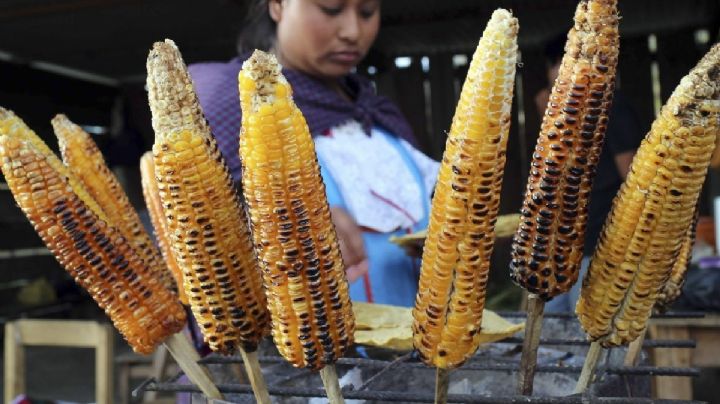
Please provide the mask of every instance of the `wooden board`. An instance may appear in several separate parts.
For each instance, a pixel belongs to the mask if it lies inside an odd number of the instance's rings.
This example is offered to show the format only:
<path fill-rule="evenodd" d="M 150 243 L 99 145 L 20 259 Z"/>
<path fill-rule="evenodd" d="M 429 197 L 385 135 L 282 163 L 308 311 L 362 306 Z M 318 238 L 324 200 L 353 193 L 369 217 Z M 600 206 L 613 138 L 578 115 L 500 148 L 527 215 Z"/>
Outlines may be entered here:
<path fill-rule="evenodd" d="M 100 404 L 108 404 L 113 402 L 113 336 L 112 329 L 109 325 L 91 321 L 37 320 L 24 319 L 6 323 L 5 328 L 5 362 L 4 385 L 4 402 L 9 403 L 17 396 L 25 392 L 25 373 L 24 346 L 58 346 L 84 348 L 95 348 L 96 402 Z"/>
<path fill-rule="evenodd" d="M 692 367 L 720 367 L 720 345 L 716 343 L 720 337 L 720 315 L 709 315 L 703 318 L 695 319 L 653 319 L 650 323 L 649 333 L 653 339 L 694 339 L 696 343 L 696 349 L 666 348 L 654 348 L 652 354 L 655 366 Z M 680 399 L 689 400 L 693 398 L 692 379 L 687 377 L 656 376 L 653 381 L 654 397 L 665 399 Z"/>

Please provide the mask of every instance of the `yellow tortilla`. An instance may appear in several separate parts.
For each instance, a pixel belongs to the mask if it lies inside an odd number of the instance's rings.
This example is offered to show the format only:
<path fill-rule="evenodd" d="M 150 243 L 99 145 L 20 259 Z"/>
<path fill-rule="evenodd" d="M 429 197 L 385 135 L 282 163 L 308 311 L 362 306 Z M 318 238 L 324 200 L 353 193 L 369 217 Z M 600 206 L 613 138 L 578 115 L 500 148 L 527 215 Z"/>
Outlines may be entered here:
<path fill-rule="evenodd" d="M 412 308 L 357 302 L 353 302 L 353 309 L 356 319 L 355 342 L 359 344 L 398 350 L 408 351 L 413 349 L 412 340 Z M 483 315 L 481 334 L 481 343 L 495 342 L 511 336 L 524 328 L 524 323 L 516 324 L 509 322 L 492 311 L 484 310 Z"/>
<path fill-rule="evenodd" d="M 513 235 L 517 229 L 520 219 L 520 214 L 508 214 L 504 215 L 498 216 L 495 228 L 495 232 L 496 238 L 500 238 L 509 237 Z M 415 245 L 420 246 L 423 244 L 427 234 L 427 230 L 422 230 L 414 233 L 401 236 L 394 236 L 390 237 L 390 241 L 402 247 Z"/>

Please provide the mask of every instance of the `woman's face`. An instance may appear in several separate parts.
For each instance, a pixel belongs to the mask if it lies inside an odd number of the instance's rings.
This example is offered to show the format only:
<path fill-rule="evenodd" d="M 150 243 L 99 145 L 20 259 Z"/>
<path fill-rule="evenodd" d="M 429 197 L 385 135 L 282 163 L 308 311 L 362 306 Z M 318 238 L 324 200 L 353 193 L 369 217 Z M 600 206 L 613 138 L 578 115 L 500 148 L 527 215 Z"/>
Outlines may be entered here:
<path fill-rule="evenodd" d="M 379 28 L 380 12 L 380 0 L 271 0 L 269 4 L 271 17 L 277 24 L 277 40 L 274 48 L 283 66 L 320 78 L 333 79 L 348 74 L 364 57 L 375 39 Z"/>

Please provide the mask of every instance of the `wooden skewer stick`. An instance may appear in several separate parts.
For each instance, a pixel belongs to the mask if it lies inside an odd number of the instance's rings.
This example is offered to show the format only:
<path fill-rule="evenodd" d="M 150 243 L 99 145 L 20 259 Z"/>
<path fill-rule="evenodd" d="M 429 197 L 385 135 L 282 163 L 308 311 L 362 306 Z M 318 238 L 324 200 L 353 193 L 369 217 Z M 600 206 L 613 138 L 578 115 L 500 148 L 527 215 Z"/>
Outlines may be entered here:
<path fill-rule="evenodd" d="M 169 353 L 165 345 L 158 346 L 153 354 L 152 363 L 152 376 L 156 381 L 160 382 L 164 377 L 168 362 Z M 143 397 L 143 401 L 152 402 L 157 401 L 157 391 L 146 391 Z"/>
<path fill-rule="evenodd" d="M 590 346 L 579 378 L 574 391 L 574 394 L 584 393 L 593 380 L 596 367 L 602 351 L 602 347 L 598 341 L 593 341 Z"/>
<path fill-rule="evenodd" d="M 330 404 L 344 404 L 344 399 L 343 397 L 335 367 L 334 365 L 328 365 L 320 370 L 320 375 Z"/>
<path fill-rule="evenodd" d="M 198 386 L 204 395 L 210 399 L 223 399 L 222 395 L 211 379 L 209 373 L 206 368 L 198 364 L 200 357 L 188 340 L 181 332 L 171 336 L 163 342 L 180 367 L 191 381 Z"/>
<path fill-rule="evenodd" d="M 537 352 L 541 333 L 545 302 L 540 297 L 535 294 L 528 295 L 527 312 L 527 317 L 525 327 L 525 332 L 519 372 L 518 386 L 519 394 L 528 396 L 532 395 L 535 371 L 537 363 Z"/>
<path fill-rule="evenodd" d="M 436 375 L 435 398 L 435 404 L 446 404 L 447 400 L 449 385 L 449 375 L 450 371 L 448 369 L 436 368 Z"/>
<path fill-rule="evenodd" d="M 247 352 L 241 347 L 240 351 L 247 374 L 257 403 L 264 404 L 271 404 L 270 396 L 261 370 L 258 358 L 257 351 Z"/>
<path fill-rule="evenodd" d="M 636 366 L 639 358 L 647 331 L 647 328 L 645 328 L 638 338 L 633 341 L 629 344 L 628 349 L 626 355 L 624 359 L 624 366 Z"/>

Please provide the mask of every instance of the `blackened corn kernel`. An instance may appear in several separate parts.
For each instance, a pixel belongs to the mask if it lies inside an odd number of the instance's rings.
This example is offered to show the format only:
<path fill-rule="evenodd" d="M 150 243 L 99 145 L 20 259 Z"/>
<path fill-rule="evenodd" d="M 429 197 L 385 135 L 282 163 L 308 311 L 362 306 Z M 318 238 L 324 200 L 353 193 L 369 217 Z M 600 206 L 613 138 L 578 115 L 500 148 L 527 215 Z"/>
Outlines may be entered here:
<path fill-rule="evenodd" d="M 169 290 L 176 291 L 177 287 L 168 269 L 144 228 L 138 215 L 114 174 L 107 166 L 103 157 L 95 142 L 91 138 L 82 128 L 69 120 L 66 116 L 61 114 L 56 116 L 52 120 L 52 126 L 57 137 L 63 161 L 73 174 L 77 177 L 93 199 L 99 204 L 107 216 L 110 223 L 120 230 L 143 260 L 150 268 L 155 277 Z"/>
<path fill-rule="evenodd" d="M 691 232 L 694 212 L 718 134 L 720 109 L 720 46 L 716 45 L 680 83 L 664 106 L 634 157 L 629 173 L 613 203 L 613 208 L 606 221 L 582 288 L 576 310 L 581 324 L 592 340 L 597 340 L 604 346 L 622 345 L 632 341 L 643 332 L 653 308 L 664 293 L 663 288 L 668 280 L 674 283 L 681 279 L 686 265 L 684 261 L 691 243 Z"/>
<path fill-rule="evenodd" d="M 695 239 L 697 222 L 699 211 L 696 207 L 695 218 L 689 229 L 676 259 L 673 265 L 670 276 L 659 295 L 655 306 L 660 310 L 665 310 L 680 297 L 687 272 L 690 266 L 690 260 Z M 693 169 L 687 170 L 690 167 L 685 165 L 681 167 L 683 172 L 690 173 Z"/>
<path fill-rule="evenodd" d="M 275 343 L 282 355 L 295 366 L 319 369 L 339 358 L 352 342 L 354 322 L 345 274 L 317 160 L 314 156 L 314 145 L 303 116 L 292 100 L 290 87 L 279 71 L 279 67 L 272 56 L 257 51 L 244 65 L 239 77 L 240 97 L 243 121 L 240 139 L 240 153 L 243 166 L 243 189 L 249 209 L 255 243 L 263 272 L 270 311 L 272 315 L 272 332 Z M 269 126 L 274 127 L 272 131 L 263 130 Z"/>
<path fill-rule="evenodd" d="M 511 13 L 503 9 L 495 11 L 479 43 L 468 72 L 449 134 L 433 199 L 427 238 L 424 248 L 420 281 L 413 316 L 414 345 L 426 364 L 442 368 L 453 368 L 459 366 L 474 353 L 479 344 L 479 334 L 475 331 L 480 328 L 485 297 L 485 287 L 495 235 L 495 228 L 509 126 L 517 53 L 518 22 Z M 484 155 L 493 155 L 495 159 L 479 159 Z M 526 208 L 525 216 L 531 215 Z"/>
<path fill-rule="evenodd" d="M 511 276 L 516 283 L 547 300 L 570 289 L 577 279 L 582 254 L 587 213 L 588 195 L 594 175 L 594 163 L 600 155 L 605 128 L 604 121 L 610 108 L 618 54 L 619 35 L 616 0 L 583 0 L 578 4 L 574 20 L 576 25 L 570 30 L 558 78 L 552 90 L 533 158 L 533 169 L 542 174 L 529 176 L 526 195 L 522 208 L 534 213 L 526 218 L 528 223 L 517 234 L 539 234 L 550 238 L 551 242 L 542 245 L 542 255 L 534 261 L 527 262 L 516 259 L 529 253 L 533 255 L 534 245 L 530 249 L 514 241 L 512 245 Z M 538 261 L 551 271 L 535 272 Z M 558 247 L 570 248 L 559 255 Z M 531 272 L 525 271 L 521 265 L 530 265 Z M 555 277 L 554 272 L 563 270 L 563 276 Z M 563 134 L 561 139 L 556 132 Z"/>
<path fill-rule="evenodd" d="M 148 59 L 148 90 L 156 138 L 153 148 L 153 155 L 159 195 L 163 205 L 172 251 L 183 274 L 184 287 L 189 297 L 191 308 L 207 342 L 213 351 L 230 354 L 239 346 L 249 351 L 255 350 L 260 340 L 269 330 L 269 312 L 250 308 L 266 307 L 262 283 L 245 215 L 226 167 L 203 115 L 182 57 L 172 41 L 155 43 Z"/>
<path fill-rule="evenodd" d="M 179 332 L 185 324 L 185 312 L 172 293 L 159 283 L 147 266 L 117 229 L 106 224 L 75 193 L 65 173 L 57 171 L 50 158 L 29 141 L 0 134 L 0 156 L 3 174 L 17 202 L 48 248 L 79 285 L 86 289 L 111 320 L 135 351 L 144 354 L 150 354 L 158 344 L 173 334 Z M 34 168 L 23 175 L 13 169 L 15 165 Z M 46 192 L 40 193 L 31 191 L 36 183 Z M 102 247 L 98 240 L 114 240 Z"/>

